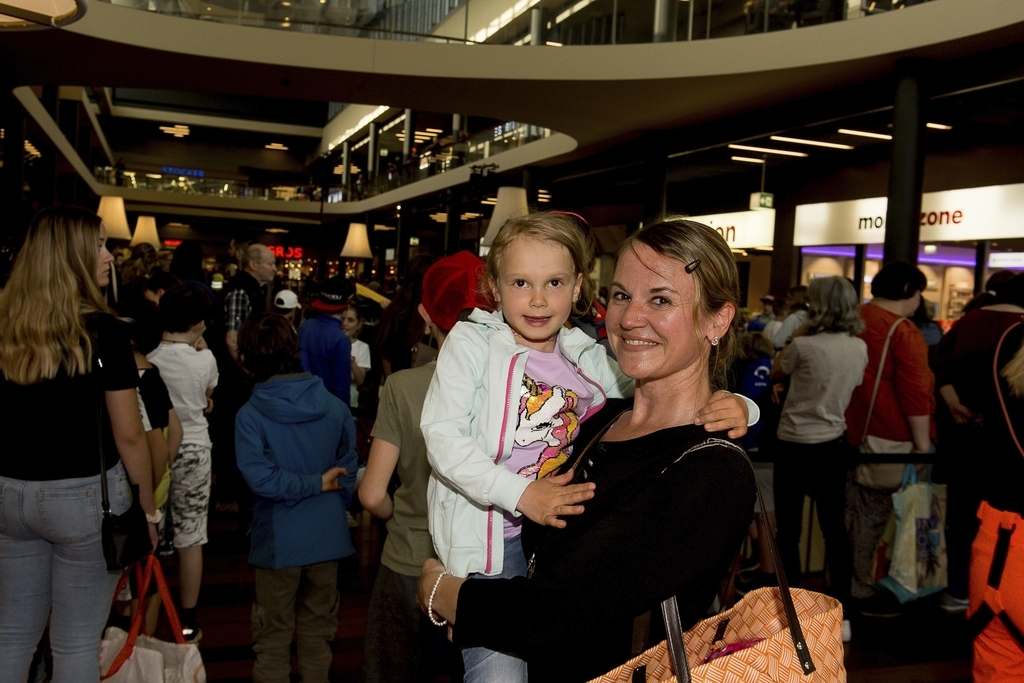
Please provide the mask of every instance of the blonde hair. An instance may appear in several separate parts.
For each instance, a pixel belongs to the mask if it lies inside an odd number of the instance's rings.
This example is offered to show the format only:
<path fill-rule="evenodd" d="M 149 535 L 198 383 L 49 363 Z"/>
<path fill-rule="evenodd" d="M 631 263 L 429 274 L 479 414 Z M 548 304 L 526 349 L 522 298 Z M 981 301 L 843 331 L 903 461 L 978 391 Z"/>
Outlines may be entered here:
<path fill-rule="evenodd" d="M 8 283 L 0 294 L 0 356 L 0 369 L 7 380 L 17 384 L 26 385 L 53 378 L 63 369 L 68 375 L 86 374 L 91 370 L 92 342 L 84 322 L 84 314 L 108 311 L 96 279 L 98 244 L 101 222 L 95 213 L 74 206 L 43 209 L 33 219 L 24 244 L 13 266 Z"/>
<path fill-rule="evenodd" d="M 1001 373 L 1008 383 L 1011 393 L 1020 398 L 1024 398 L 1024 342 L 1014 356 L 1004 367 Z"/>
<path fill-rule="evenodd" d="M 522 239 L 530 239 L 558 244 L 566 249 L 573 265 L 574 275 L 582 275 L 579 299 L 573 305 L 573 312 L 581 316 L 589 312 L 596 293 L 595 283 L 589 278 L 596 262 L 596 248 L 590 235 L 578 226 L 574 220 L 564 214 L 544 213 L 532 213 L 525 216 L 511 219 L 502 226 L 495 238 L 485 260 L 485 279 L 498 282 L 501 262 L 512 242 Z"/>
<path fill-rule="evenodd" d="M 616 256 L 617 261 L 627 249 L 635 251 L 635 244 L 644 244 L 660 255 L 686 264 L 693 277 L 695 286 L 694 321 L 708 321 L 729 303 L 738 311 L 739 291 L 739 276 L 730 248 L 720 233 L 706 225 L 676 217 L 666 217 L 630 235 L 619 247 Z M 727 370 L 736 348 L 736 333 L 731 324 L 716 345 L 711 346 L 708 361 L 708 379 L 712 391 L 725 388 Z M 695 329 L 698 339 L 703 339 L 700 331 Z"/>

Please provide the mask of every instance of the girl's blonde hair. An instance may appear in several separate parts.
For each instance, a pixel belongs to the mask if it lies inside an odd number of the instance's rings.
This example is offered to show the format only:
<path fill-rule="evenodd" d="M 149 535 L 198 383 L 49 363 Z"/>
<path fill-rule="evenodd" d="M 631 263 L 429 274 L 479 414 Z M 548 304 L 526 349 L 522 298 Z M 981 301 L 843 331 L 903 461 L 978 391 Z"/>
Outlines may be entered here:
<path fill-rule="evenodd" d="M 620 245 L 616 254 L 616 262 L 626 250 L 635 250 L 635 244 L 644 244 L 660 255 L 677 261 L 687 266 L 686 270 L 693 275 L 695 288 L 694 322 L 709 320 L 728 304 L 739 310 L 739 276 L 730 248 L 720 233 L 706 225 L 676 217 L 666 217 L 633 233 Z M 711 346 L 708 361 L 708 380 L 712 390 L 725 389 L 727 382 L 726 374 L 736 346 L 735 326 L 730 325 L 716 345 Z M 704 340 L 701 330 L 694 328 L 700 342 Z"/>
<path fill-rule="evenodd" d="M 34 217 L 23 246 L 15 262 L 8 282 L 0 295 L 0 369 L 7 380 L 20 385 L 26 385 L 54 378 L 61 369 L 71 376 L 88 373 L 91 369 L 92 343 L 84 321 L 86 313 L 109 312 L 96 279 L 99 237 L 101 221 L 95 213 L 74 206 L 43 209 Z"/>
<path fill-rule="evenodd" d="M 589 234 L 570 217 L 562 214 L 537 212 L 508 220 L 501 228 L 495 238 L 485 259 L 485 280 L 498 282 L 501 262 L 511 244 L 518 239 L 529 239 L 556 243 L 566 249 L 572 262 L 575 275 L 582 275 L 579 299 L 573 304 L 573 312 L 580 316 L 588 313 L 596 293 L 595 285 L 589 274 L 594 270 L 596 258 L 595 244 Z"/>

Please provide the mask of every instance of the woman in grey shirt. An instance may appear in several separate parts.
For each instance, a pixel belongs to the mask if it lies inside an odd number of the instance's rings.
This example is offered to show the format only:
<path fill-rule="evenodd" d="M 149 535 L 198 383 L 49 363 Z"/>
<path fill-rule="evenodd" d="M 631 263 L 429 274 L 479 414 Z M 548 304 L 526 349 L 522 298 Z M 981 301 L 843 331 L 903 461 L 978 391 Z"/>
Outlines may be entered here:
<path fill-rule="evenodd" d="M 845 412 L 855 387 L 861 384 L 868 358 L 866 344 L 855 336 L 863 330 L 854 287 L 844 278 L 834 276 L 812 280 L 809 290 L 809 311 L 806 323 L 792 334 L 792 339 L 774 359 L 771 378 L 778 379 L 790 374 L 791 380 L 777 432 L 780 444 L 775 464 L 775 498 L 778 545 L 786 575 L 793 584 L 798 584 L 800 575 L 799 542 L 802 531 L 803 500 L 806 493 L 816 501 L 819 520 L 825 540 L 832 594 L 845 604 L 849 599 L 852 564 L 851 549 L 844 522 L 846 467 Z"/>

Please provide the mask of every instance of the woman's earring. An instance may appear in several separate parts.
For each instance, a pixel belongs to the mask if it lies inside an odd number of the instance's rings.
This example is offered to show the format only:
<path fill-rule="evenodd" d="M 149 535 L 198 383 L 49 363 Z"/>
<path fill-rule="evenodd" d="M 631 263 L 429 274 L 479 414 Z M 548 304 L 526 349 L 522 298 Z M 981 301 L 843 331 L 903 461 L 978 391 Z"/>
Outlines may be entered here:
<path fill-rule="evenodd" d="M 719 342 L 719 337 L 717 336 L 713 336 L 711 340 L 711 345 L 714 346 L 718 346 Z"/>

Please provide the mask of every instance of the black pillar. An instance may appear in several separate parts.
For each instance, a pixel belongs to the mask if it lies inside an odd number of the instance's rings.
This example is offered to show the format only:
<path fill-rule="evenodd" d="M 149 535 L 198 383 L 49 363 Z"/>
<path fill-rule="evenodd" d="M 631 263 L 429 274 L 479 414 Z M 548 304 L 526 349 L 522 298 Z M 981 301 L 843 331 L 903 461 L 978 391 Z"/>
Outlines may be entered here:
<path fill-rule="evenodd" d="M 776 296 L 784 296 L 789 288 L 799 282 L 801 257 L 798 248 L 794 246 L 795 222 L 795 206 L 788 202 L 778 202 L 780 195 L 776 194 L 776 221 L 773 245 L 770 287 L 770 292 Z"/>
<path fill-rule="evenodd" d="M 855 290 L 857 294 L 859 304 L 863 301 L 864 297 L 863 289 L 866 266 L 867 245 L 858 243 L 855 248 L 854 274 L 853 278 Z"/>
<path fill-rule="evenodd" d="M 523 176 L 522 187 L 526 190 L 527 196 L 527 205 L 532 209 L 538 208 L 538 200 L 537 171 L 529 167 L 523 168 Z"/>
<path fill-rule="evenodd" d="M 447 218 L 445 226 L 443 251 L 445 256 L 453 254 L 458 250 L 461 234 L 461 193 L 456 189 L 450 189 L 447 191 L 448 207 Z"/>
<path fill-rule="evenodd" d="M 667 159 L 662 153 L 648 158 L 645 164 L 644 211 L 644 222 L 651 222 L 666 212 L 667 172 Z"/>
<path fill-rule="evenodd" d="M 0 214 L 6 218 L 0 222 L 3 232 L 0 236 L 0 241 L 20 231 L 24 224 L 26 210 L 23 204 L 24 162 L 24 130 L 25 112 L 6 84 L 0 87 L 0 126 L 5 132 L 3 140 L 3 164 L 0 168 Z"/>
<path fill-rule="evenodd" d="M 916 62 L 899 66 L 900 74 L 896 89 L 893 118 L 893 134 L 883 262 L 902 260 L 916 265 L 920 230 L 920 214 L 924 161 L 925 106 L 927 101 L 921 64 Z"/>
<path fill-rule="evenodd" d="M 974 294 L 978 294 L 985 290 L 985 275 L 991 251 L 991 242 L 987 240 L 978 240 L 976 250 L 976 258 L 974 284 Z"/>

